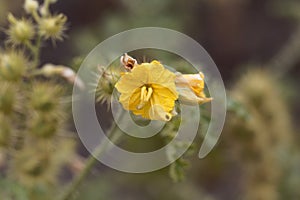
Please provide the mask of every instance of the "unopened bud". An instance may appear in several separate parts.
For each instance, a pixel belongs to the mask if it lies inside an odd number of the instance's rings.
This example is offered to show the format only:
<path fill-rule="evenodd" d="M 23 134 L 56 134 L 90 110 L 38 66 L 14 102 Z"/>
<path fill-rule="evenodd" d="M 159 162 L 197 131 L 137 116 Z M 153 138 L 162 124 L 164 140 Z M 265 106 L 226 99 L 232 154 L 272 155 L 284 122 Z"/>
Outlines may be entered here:
<path fill-rule="evenodd" d="M 133 58 L 126 53 L 122 56 L 121 55 L 120 61 L 123 66 L 128 70 L 129 70 L 129 71 L 133 69 L 133 67 L 137 65 L 138 64 L 136 59 Z"/>
<path fill-rule="evenodd" d="M 204 74 L 201 72 L 197 74 L 182 74 L 178 73 L 177 72 L 175 81 L 177 92 L 178 90 L 179 96 L 179 100 L 183 103 L 193 105 L 197 104 L 201 104 L 212 101 L 212 98 L 207 98 L 204 92 L 204 84 L 205 86 L 204 79 Z"/>
<path fill-rule="evenodd" d="M 24 7 L 25 11 L 29 14 L 33 13 L 33 12 L 37 11 L 37 10 L 39 6 L 38 2 L 35 0 L 25 0 Z"/>
<path fill-rule="evenodd" d="M 116 83 L 119 78 L 121 72 L 114 69 L 106 69 L 106 68 L 102 66 L 98 66 L 99 75 L 98 86 L 97 84 L 96 95 L 97 101 L 102 103 L 105 102 L 109 102 L 114 90 L 115 86 Z"/>
<path fill-rule="evenodd" d="M 82 81 L 71 68 L 61 65 L 46 64 L 41 68 L 42 72 L 45 76 L 49 76 L 56 75 L 60 76 L 64 78 L 69 82 L 76 85 L 78 87 L 82 89 L 84 88 L 84 84 Z"/>
<path fill-rule="evenodd" d="M 39 10 L 40 14 L 44 17 L 49 15 L 49 9 L 44 5 L 42 6 L 41 6 Z"/>

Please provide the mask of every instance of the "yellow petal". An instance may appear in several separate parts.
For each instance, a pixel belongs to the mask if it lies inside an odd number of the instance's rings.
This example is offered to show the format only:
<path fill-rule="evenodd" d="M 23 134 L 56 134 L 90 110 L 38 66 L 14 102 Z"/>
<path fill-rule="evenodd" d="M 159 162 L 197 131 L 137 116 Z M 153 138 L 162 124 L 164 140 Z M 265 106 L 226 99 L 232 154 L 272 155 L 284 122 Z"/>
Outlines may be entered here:
<path fill-rule="evenodd" d="M 168 112 L 165 111 L 162 106 L 158 105 L 155 105 L 151 106 L 151 107 L 149 111 L 149 116 L 152 120 L 156 120 L 169 121 L 172 119 L 172 114 Z"/>
<path fill-rule="evenodd" d="M 177 92 L 175 93 L 169 89 L 161 86 L 159 85 L 153 85 L 154 92 L 153 95 L 153 99 L 155 104 L 158 104 L 162 106 L 166 112 L 171 112 L 173 109 L 175 104 L 175 100 L 177 100 L 178 96 Z"/>
<path fill-rule="evenodd" d="M 199 97 L 204 97 L 201 95 L 205 94 L 203 93 L 204 87 L 204 77 L 203 73 L 199 72 L 201 73 L 195 74 L 187 74 L 181 75 L 183 74 L 177 74 L 175 82 L 177 87 L 188 87 Z"/>
<path fill-rule="evenodd" d="M 140 78 L 139 78 L 135 76 L 131 73 L 127 73 L 123 75 L 116 84 L 115 86 L 120 93 L 126 93 L 135 91 L 137 88 L 141 87 L 144 83 L 142 79 L 144 78 L 143 76 Z"/>
<path fill-rule="evenodd" d="M 190 88 L 186 88 L 182 87 L 181 88 L 177 88 L 177 89 L 179 93 L 179 101 L 185 104 L 189 105 L 193 105 L 202 104 L 208 102 L 209 102 L 213 99 L 211 98 L 207 98 L 204 93 L 203 93 L 201 97 L 197 96 Z"/>

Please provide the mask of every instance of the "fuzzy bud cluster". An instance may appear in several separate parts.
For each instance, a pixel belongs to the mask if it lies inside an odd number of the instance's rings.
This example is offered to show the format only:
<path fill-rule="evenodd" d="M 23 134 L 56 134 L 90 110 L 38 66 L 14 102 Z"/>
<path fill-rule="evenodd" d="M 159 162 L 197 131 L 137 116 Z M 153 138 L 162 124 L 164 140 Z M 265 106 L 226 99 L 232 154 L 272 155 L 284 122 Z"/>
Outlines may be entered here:
<path fill-rule="evenodd" d="M 59 102 L 58 103 L 59 98 L 62 94 L 62 89 L 58 86 L 56 86 L 50 83 L 38 83 L 32 87 L 32 93 L 30 97 L 30 107 L 32 107 L 35 112 L 32 115 L 29 124 L 30 133 L 38 137 L 48 138 L 56 134 L 57 130 L 59 127 L 61 120 L 60 112 L 61 114 L 61 108 Z"/>
<path fill-rule="evenodd" d="M 13 51 L 9 51 L 2 54 L 0 54 L 0 77 L 5 80 L 8 81 L 17 82 L 15 81 L 20 81 L 26 70 L 27 64 L 28 66 L 28 61 L 24 54 L 20 52 Z"/>
<path fill-rule="evenodd" d="M 35 30 L 33 25 L 31 21 L 24 19 L 17 19 L 11 14 L 8 15 L 8 20 L 10 24 L 9 28 L 7 32 L 7 33 L 9 37 L 9 42 L 13 44 L 24 44 L 31 40 L 32 40 L 35 35 Z"/>
<path fill-rule="evenodd" d="M 74 82 L 76 74 L 71 68 L 60 66 L 58 68 L 51 66 L 42 70 L 40 65 L 41 61 L 40 57 L 41 53 L 41 49 L 45 46 L 44 42 L 48 39 L 55 41 L 63 38 L 65 28 L 66 18 L 64 14 L 53 14 L 50 10 L 50 5 L 56 2 L 56 0 L 23 0 L 23 6 L 26 16 L 18 18 L 12 14 L 8 14 L 8 28 L 4 30 L 8 38 L 1 44 L 0 55 L 0 150 L 0 168 L 4 169 L 5 182 L 13 180 L 13 185 L 22 188 L 20 193 L 11 193 L 12 190 L 1 189 L 1 199 L 19 198 L 32 199 L 43 199 L 54 191 L 52 189 L 58 178 L 58 173 L 67 160 L 74 152 L 74 141 L 67 138 L 60 137 L 60 134 L 66 133 L 64 127 L 65 117 L 67 113 L 65 109 L 68 106 L 62 106 L 65 96 L 64 86 L 55 80 L 53 81 L 51 75 L 60 75 L 70 82 Z M 9 156 L 9 164 L 5 158 Z"/>
<path fill-rule="evenodd" d="M 65 29 L 65 24 L 67 20 L 67 18 L 65 15 L 61 14 L 60 14 L 58 15 L 57 15 L 46 17 L 41 18 L 40 22 L 39 23 L 39 34 L 45 38 L 46 39 L 50 39 L 48 38 L 62 40 L 63 36 L 64 36 L 63 33 L 66 28 Z"/>

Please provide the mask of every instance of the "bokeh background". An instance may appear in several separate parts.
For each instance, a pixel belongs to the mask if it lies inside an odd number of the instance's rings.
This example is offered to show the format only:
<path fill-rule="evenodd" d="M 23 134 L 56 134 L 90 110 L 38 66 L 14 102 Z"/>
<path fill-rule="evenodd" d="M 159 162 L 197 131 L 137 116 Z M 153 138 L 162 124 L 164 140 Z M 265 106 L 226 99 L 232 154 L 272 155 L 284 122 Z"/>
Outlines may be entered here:
<path fill-rule="evenodd" d="M 300 76 L 300 0 L 192 0 L 188 1 L 172 0 L 100 0 L 61 0 L 51 7 L 54 11 L 65 13 L 68 18 L 67 38 L 53 47 L 49 46 L 42 51 L 42 63 L 63 63 L 67 65 L 77 65 L 93 47 L 110 36 L 128 29 L 147 26 L 157 26 L 177 30 L 186 34 L 198 41 L 208 52 L 217 64 L 226 86 L 228 98 L 228 113 L 224 129 L 218 144 L 211 154 L 203 160 L 198 159 L 196 153 L 189 157 L 190 164 L 184 181 L 175 183 L 169 178 L 167 169 L 145 174 L 130 174 L 122 173 L 98 164 L 77 191 L 75 199 L 124 199 L 199 200 L 275 200 L 286 199 L 295 200 L 300 199 L 300 169 L 299 128 L 300 107 L 299 102 Z M 0 23 L 3 28 L 7 25 L 6 18 L 8 12 L 12 12 L 17 16 L 25 15 L 22 9 L 23 0 L 0 0 Z M 70 179 L 71 174 L 66 168 L 61 176 L 62 184 Z M 89 155 L 78 142 L 78 154 L 82 157 Z M 153 58 L 155 54 L 144 55 L 137 53 L 138 59 Z M 103 106 L 98 105 L 101 115 L 110 115 Z M 179 65 L 181 61 L 172 60 L 167 55 L 165 61 Z M 197 139 L 196 150 L 200 147 L 201 139 Z M 1 40 L 6 34 L 1 33 Z"/>

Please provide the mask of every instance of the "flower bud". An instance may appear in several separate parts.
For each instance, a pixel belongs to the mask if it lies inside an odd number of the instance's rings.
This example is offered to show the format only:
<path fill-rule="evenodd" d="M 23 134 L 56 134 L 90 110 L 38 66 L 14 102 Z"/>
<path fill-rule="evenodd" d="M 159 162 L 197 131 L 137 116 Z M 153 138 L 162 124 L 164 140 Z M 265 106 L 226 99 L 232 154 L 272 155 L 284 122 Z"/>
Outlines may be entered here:
<path fill-rule="evenodd" d="M 41 70 L 42 74 L 46 76 L 50 76 L 57 75 L 62 77 L 66 79 L 69 83 L 74 84 L 81 89 L 84 89 L 85 87 L 83 82 L 82 81 L 71 68 L 61 65 L 45 64 L 42 68 Z"/>
<path fill-rule="evenodd" d="M 9 29 L 8 29 L 7 33 L 9 37 L 9 42 L 13 43 L 14 44 L 22 44 L 27 42 L 34 38 L 35 32 L 33 24 L 29 21 L 24 19 L 19 20 L 15 18 L 12 14 L 8 14 L 8 19 L 10 23 Z"/>
<path fill-rule="evenodd" d="M 41 6 L 39 10 L 40 13 L 42 17 L 45 17 L 49 15 L 49 10 L 48 5 L 45 4 Z"/>
<path fill-rule="evenodd" d="M 18 81 L 21 79 L 25 72 L 28 61 L 25 57 L 23 53 L 19 52 L 11 51 L 1 54 L 0 55 L 0 77 L 7 81 Z"/>
<path fill-rule="evenodd" d="M 176 88 L 179 94 L 179 100 L 183 103 L 191 105 L 200 104 L 202 104 L 208 102 L 212 100 L 212 98 L 207 98 L 204 92 L 204 74 L 201 72 L 197 74 L 183 74 L 183 75 L 179 73 L 176 74 L 175 85 L 176 83 Z"/>
<path fill-rule="evenodd" d="M 98 69 L 100 75 L 99 77 L 98 84 L 96 90 L 96 100 L 101 103 L 108 102 L 109 102 L 113 93 L 115 86 L 116 83 L 119 78 L 120 74 L 120 72 L 116 70 L 112 69 L 105 69 L 105 67 L 101 66 L 99 66 Z"/>
<path fill-rule="evenodd" d="M 55 39 L 62 40 L 63 36 L 63 32 L 65 31 L 65 24 L 67 20 L 66 16 L 62 14 L 59 14 L 59 15 L 42 18 L 40 22 L 39 23 L 39 31 L 42 36 L 47 39 L 52 38 L 50 39 L 57 40 Z"/>
<path fill-rule="evenodd" d="M 133 68 L 134 67 L 137 65 L 138 65 L 138 64 L 137 60 L 133 58 L 126 53 L 122 56 L 121 55 L 120 62 L 127 70 L 131 71 Z"/>
<path fill-rule="evenodd" d="M 37 11 L 37 10 L 39 6 L 38 2 L 35 0 L 25 0 L 24 7 L 25 11 L 29 14 L 33 13 L 33 12 Z"/>

